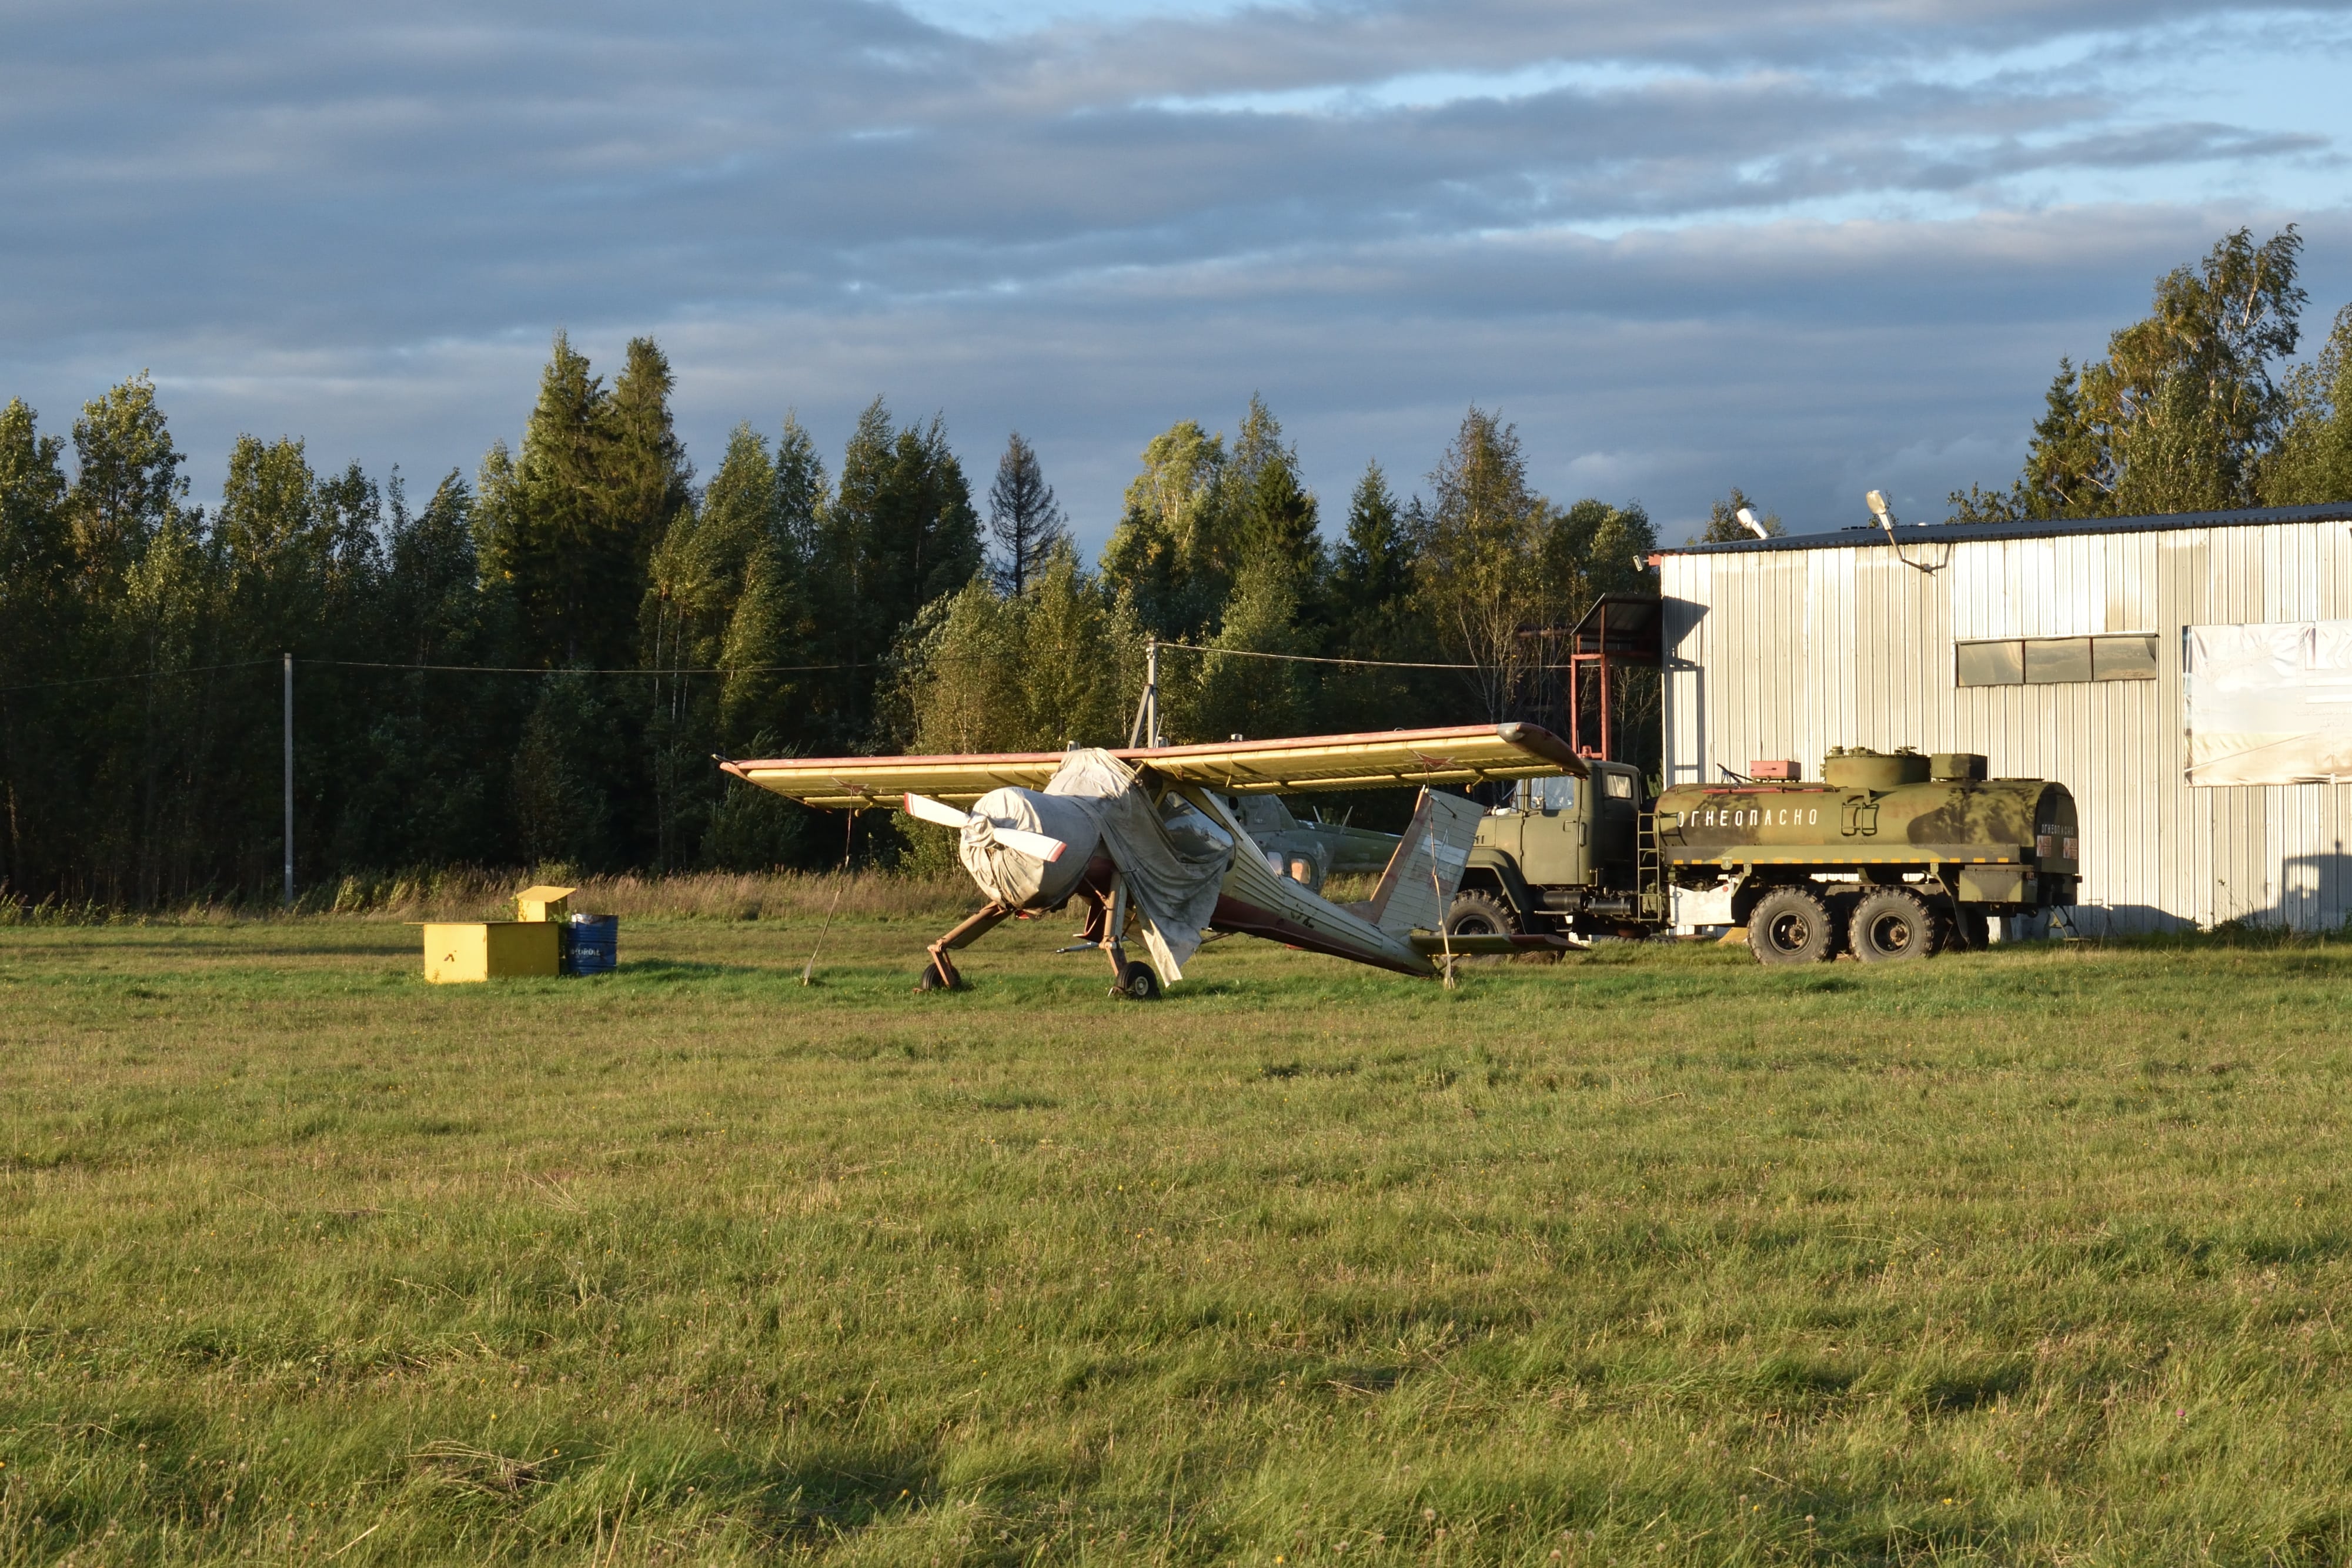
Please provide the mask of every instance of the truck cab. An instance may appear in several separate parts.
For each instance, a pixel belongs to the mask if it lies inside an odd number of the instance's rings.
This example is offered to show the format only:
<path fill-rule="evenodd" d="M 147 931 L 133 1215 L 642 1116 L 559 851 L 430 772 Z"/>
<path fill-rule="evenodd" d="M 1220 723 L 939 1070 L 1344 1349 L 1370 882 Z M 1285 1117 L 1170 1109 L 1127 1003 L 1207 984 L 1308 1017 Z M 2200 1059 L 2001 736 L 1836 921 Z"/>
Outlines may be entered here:
<path fill-rule="evenodd" d="M 1521 780 L 1507 804 L 1493 808 L 1480 822 L 1459 892 L 1447 913 L 1447 927 L 1460 936 L 1611 928 L 1638 914 L 1639 829 L 1644 783 L 1641 770 L 1628 764 L 1592 760 L 1587 779 L 1557 776 Z"/>

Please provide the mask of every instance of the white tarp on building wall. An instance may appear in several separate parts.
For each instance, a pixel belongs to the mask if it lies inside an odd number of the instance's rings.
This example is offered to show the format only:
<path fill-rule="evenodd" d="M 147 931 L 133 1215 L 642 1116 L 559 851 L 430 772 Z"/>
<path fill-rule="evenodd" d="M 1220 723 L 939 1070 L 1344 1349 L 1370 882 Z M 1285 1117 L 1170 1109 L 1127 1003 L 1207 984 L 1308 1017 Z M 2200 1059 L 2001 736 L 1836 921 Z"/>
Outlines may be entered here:
<path fill-rule="evenodd" d="M 2222 625 L 2190 625 L 2186 629 L 2182 689 L 2187 747 L 2187 781 L 2193 786 L 2220 786 L 2352 782 L 2352 621 L 2335 620 Z"/>

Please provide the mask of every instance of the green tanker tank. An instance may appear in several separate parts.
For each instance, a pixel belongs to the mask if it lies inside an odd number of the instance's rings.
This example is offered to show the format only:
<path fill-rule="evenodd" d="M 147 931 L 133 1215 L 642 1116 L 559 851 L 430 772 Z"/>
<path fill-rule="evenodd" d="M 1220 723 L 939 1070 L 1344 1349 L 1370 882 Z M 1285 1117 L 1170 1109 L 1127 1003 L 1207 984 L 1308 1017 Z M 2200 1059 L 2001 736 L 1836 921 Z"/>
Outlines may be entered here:
<path fill-rule="evenodd" d="M 2074 903 L 2080 875 L 2078 816 L 2065 786 L 2041 779 L 1986 779 L 1984 758 L 1971 754 L 1922 755 L 1907 748 L 1886 754 L 1860 749 L 1832 751 L 1817 783 L 1801 780 L 1793 763 L 1771 768 L 1784 776 L 1670 788 L 1640 817 L 1627 809 L 1633 769 L 1601 763 L 1581 791 L 1569 780 L 1531 780 L 1513 805 L 1485 820 L 1447 925 L 1457 933 L 1556 931 L 1640 935 L 1668 924 L 1675 887 L 1724 897 L 1729 924 L 1746 927 L 1750 947 L 1764 963 L 1820 962 L 1847 951 L 1866 961 L 1922 957 L 1946 948 L 1983 946 L 1991 918 Z"/>

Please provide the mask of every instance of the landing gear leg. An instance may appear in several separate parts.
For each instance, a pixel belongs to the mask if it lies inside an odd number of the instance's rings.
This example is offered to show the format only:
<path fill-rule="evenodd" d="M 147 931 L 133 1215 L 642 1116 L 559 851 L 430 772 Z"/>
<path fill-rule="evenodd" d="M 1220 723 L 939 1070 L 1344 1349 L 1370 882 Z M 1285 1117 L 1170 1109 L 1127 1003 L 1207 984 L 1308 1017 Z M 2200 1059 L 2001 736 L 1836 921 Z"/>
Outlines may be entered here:
<path fill-rule="evenodd" d="M 963 980 L 948 956 L 950 951 L 967 946 L 1013 914 L 1013 908 L 993 901 L 972 915 L 926 949 L 929 961 L 917 980 L 918 990 L 943 989 L 957 990 L 966 988 Z"/>
<path fill-rule="evenodd" d="M 1115 978 L 1110 993 L 1115 998 L 1139 1000 L 1156 1000 L 1160 994 L 1157 977 L 1147 964 L 1128 960 L 1122 942 L 1128 914 L 1127 890 L 1123 875 L 1114 874 L 1101 946 L 1110 962 Z"/>

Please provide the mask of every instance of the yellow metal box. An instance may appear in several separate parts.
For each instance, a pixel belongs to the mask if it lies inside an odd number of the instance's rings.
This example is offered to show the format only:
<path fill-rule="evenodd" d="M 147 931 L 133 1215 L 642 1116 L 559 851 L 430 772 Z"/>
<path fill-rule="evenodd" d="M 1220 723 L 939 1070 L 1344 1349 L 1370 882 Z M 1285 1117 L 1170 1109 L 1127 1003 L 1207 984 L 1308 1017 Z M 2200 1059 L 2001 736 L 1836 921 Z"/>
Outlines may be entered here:
<path fill-rule="evenodd" d="M 523 922 L 563 922 L 569 918 L 568 897 L 576 888 L 548 885 L 535 885 L 523 891 L 516 896 L 517 920 Z"/>
<path fill-rule="evenodd" d="M 432 983 L 479 982 L 497 977 L 559 975 L 560 927 L 549 921 L 428 924 L 424 926 L 424 977 Z"/>

